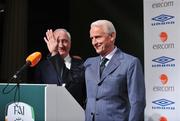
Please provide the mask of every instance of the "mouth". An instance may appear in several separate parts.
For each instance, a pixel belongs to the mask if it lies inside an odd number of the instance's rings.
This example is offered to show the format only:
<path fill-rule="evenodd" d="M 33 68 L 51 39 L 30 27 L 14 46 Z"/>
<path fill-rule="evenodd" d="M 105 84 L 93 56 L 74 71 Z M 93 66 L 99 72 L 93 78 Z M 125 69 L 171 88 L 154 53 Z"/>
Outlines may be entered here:
<path fill-rule="evenodd" d="M 102 47 L 102 44 L 97 44 L 96 43 L 95 48 L 97 48 L 97 49 Z"/>
<path fill-rule="evenodd" d="M 58 51 L 61 52 L 66 52 L 66 49 L 62 48 L 58 48 Z"/>

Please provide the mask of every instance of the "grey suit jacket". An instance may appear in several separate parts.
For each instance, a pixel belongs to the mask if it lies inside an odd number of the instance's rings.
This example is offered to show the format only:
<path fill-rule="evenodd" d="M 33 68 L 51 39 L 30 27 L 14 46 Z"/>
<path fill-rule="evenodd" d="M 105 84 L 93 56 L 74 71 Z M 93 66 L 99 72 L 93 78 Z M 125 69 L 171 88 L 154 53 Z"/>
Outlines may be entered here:
<path fill-rule="evenodd" d="M 87 95 L 86 114 L 86 121 L 92 121 L 93 116 L 94 117 L 96 121 L 143 121 L 144 119 L 145 97 L 145 86 L 143 72 L 139 59 L 123 52 L 119 49 L 117 49 L 117 50 L 110 61 L 107 66 L 104 70 L 101 79 L 99 74 L 100 56 L 96 57 L 88 58 L 84 64 L 85 68 L 85 76 L 87 91 Z"/>

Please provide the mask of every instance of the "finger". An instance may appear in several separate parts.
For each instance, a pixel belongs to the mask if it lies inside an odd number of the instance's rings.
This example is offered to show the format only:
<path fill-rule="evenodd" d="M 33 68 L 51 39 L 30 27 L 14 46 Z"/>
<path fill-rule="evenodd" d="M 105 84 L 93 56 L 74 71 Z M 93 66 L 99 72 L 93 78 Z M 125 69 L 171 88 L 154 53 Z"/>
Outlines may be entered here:
<path fill-rule="evenodd" d="M 53 36 L 53 32 L 51 28 L 50 31 L 49 29 L 46 33 L 46 36 L 48 40 L 49 41 L 53 41 L 54 40 Z"/>
<path fill-rule="evenodd" d="M 44 37 L 44 41 L 48 44 L 48 41 L 46 37 Z"/>
<path fill-rule="evenodd" d="M 49 30 L 47 30 L 46 35 L 46 37 L 49 41 L 50 37 Z"/>
<path fill-rule="evenodd" d="M 53 32 L 51 28 L 49 31 L 49 35 L 50 39 L 54 40 Z"/>

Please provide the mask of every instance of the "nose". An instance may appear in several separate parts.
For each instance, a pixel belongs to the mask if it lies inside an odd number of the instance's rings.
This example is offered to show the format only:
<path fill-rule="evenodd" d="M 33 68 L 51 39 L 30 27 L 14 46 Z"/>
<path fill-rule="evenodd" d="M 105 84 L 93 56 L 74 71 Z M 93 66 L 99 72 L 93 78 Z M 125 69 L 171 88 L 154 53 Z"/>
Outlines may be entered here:
<path fill-rule="evenodd" d="M 59 47 L 63 46 L 63 44 L 61 40 L 59 38 L 57 42 L 58 42 L 58 44 Z"/>

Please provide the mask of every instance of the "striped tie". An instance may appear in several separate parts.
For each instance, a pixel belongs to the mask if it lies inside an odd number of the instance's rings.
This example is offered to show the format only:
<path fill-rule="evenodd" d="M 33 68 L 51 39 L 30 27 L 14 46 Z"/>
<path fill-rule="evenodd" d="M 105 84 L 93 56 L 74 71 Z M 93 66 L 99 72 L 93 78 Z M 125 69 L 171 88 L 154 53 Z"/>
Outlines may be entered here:
<path fill-rule="evenodd" d="M 101 61 L 100 68 L 100 78 L 101 76 L 103 71 L 105 67 L 105 65 L 108 60 L 107 58 L 103 58 Z"/>

